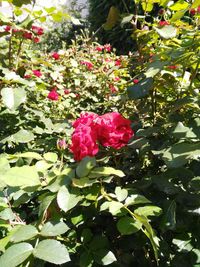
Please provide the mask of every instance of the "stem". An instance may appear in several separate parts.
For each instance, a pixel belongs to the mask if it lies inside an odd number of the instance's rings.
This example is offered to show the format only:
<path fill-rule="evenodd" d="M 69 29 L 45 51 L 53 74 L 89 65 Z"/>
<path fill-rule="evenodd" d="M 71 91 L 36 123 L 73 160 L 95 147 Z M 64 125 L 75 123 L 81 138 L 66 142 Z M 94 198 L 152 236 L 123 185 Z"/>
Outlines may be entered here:
<path fill-rule="evenodd" d="M 130 13 L 127 5 L 125 1 L 126 0 L 122 0 L 122 1 L 127 12 L 128 13 Z"/>
<path fill-rule="evenodd" d="M 193 82 L 197 74 L 200 63 L 200 59 L 197 63 L 196 67 L 192 75 L 191 80 L 189 87 L 190 92 L 191 91 Z"/>
<path fill-rule="evenodd" d="M 9 42 L 9 69 L 11 69 L 12 61 L 12 31 L 11 29 L 11 34 Z"/>
<path fill-rule="evenodd" d="M 21 39 L 20 42 L 19 47 L 17 53 L 16 66 L 16 71 L 17 69 L 19 64 L 20 54 L 22 50 L 23 39 Z"/>

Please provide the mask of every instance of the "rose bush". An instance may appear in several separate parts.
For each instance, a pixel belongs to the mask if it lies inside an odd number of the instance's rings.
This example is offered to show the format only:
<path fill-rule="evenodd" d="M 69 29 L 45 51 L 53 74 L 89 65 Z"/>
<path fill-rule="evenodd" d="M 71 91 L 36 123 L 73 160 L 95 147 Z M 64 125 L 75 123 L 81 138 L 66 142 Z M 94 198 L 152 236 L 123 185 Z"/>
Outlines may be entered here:
<path fill-rule="evenodd" d="M 117 56 L 113 47 L 108 44 L 98 44 L 89 38 L 77 37 L 70 48 L 49 52 L 38 50 L 38 45 L 34 38 L 43 38 L 43 23 L 47 16 L 57 20 L 62 14 L 54 8 L 45 9 L 38 12 L 33 9 L 23 21 L 19 23 L 19 14 L 29 7 L 23 6 L 32 0 L 12 1 L 14 13 L 12 19 L 0 14 L 1 29 L 0 102 L 0 235 L 0 267 L 54 266 L 58 265 L 67 266 L 96 267 L 104 265 L 115 267 L 124 266 L 197 267 L 199 263 L 199 206 L 199 168 L 200 135 L 199 102 L 199 25 L 198 1 L 187 1 L 151 3 L 135 2 L 134 14 L 121 14 L 116 23 L 130 23 L 138 50 L 126 56 Z M 152 9 L 156 15 L 151 16 Z M 164 26 L 159 24 L 165 20 Z"/>

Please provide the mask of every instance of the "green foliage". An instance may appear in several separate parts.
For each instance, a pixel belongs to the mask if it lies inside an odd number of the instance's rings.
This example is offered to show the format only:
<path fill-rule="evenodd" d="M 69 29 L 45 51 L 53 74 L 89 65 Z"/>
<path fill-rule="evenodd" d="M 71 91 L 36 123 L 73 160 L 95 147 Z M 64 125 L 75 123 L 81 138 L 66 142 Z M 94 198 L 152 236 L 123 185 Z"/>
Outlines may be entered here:
<path fill-rule="evenodd" d="M 90 267 L 107 266 L 156 266 L 165 267 L 192 266 L 197 267 L 200 263 L 199 215 L 200 199 L 200 162 L 199 61 L 199 14 L 191 15 L 189 9 L 198 7 L 198 2 L 178 1 L 172 5 L 168 5 L 168 1 L 137 1 L 137 15 L 119 8 L 120 16 L 113 7 L 103 27 L 115 30 L 118 23 L 122 22 L 122 26 L 134 22 L 135 26 L 132 37 L 137 42 L 138 52 L 127 56 L 117 56 L 109 46 L 103 46 L 91 41 L 87 34 L 77 38 L 69 48 L 58 52 L 59 58 L 52 57 L 52 53 L 37 51 L 29 39 L 4 31 L 1 37 L 0 96 L 0 190 L 0 267 L 18 267 L 55 265 Z M 79 162 L 75 162 L 70 151 L 71 136 L 73 131 L 72 122 L 79 117 L 81 111 L 92 111 L 99 114 L 116 111 L 131 119 L 134 135 L 126 146 L 119 150 L 102 147 L 96 157 L 85 157 Z M 19 25 L 0 15 L 2 25 L 31 31 L 33 19 L 45 20 L 46 12 L 56 20 L 62 15 L 53 7 L 32 14 Z M 12 1 L 17 7 L 15 14 L 23 13 L 23 4 Z M 165 10 L 164 16 L 156 13 L 157 6 Z M 167 19 L 170 25 L 160 25 L 159 20 Z M 53 99 L 48 94 L 53 91 L 59 96 Z M 42 75 L 34 75 L 32 70 L 40 70 Z M 127 7 L 131 10 L 132 6 L 127 3 Z M 151 16 L 152 11 L 158 15 Z"/>

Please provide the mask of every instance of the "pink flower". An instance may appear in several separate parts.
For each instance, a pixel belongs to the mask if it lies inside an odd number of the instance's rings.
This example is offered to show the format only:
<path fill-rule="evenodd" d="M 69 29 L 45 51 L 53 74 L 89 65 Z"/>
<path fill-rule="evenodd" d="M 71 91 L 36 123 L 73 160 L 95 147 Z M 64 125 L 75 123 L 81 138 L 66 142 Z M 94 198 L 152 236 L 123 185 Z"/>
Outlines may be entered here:
<path fill-rule="evenodd" d="M 114 81 L 118 82 L 116 81 L 120 81 L 120 77 L 116 77 L 115 76 Z"/>
<path fill-rule="evenodd" d="M 27 79 L 31 78 L 31 75 L 29 74 L 27 74 L 23 76 L 25 77 L 23 78 Z"/>
<path fill-rule="evenodd" d="M 98 117 L 98 115 L 92 112 L 83 112 L 80 114 L 80 118 L 78 118 L 75 122 L 74 121 L 72 125 L 75 129 L 76 128 L 81 125 L 84 125 L 89 126 L 94 128 L 95 126 L 95 121 Z"/>
<path fill-rule="evenodd" d="M 109 87 L 111 92 L 114 93 L 118 92 L 118 91 L 117 87 L 112 84 L 110 84 Z"/>
<path fill-rule="evenodd" d="M 57 142 L 57 148 L 60 150 L 65 150 L 67 148 L 67 144 L 65 139 L 58 139 Z"/>
<path fill-rule="evenodd" d="M 86 66 L 88 70 L 92 70 L 93 68 L 93 64 L 91 62 L 85 61 L 81 61 L 81 63 L 80 61 L 81 65 L 85 65 Z"/>
<path fill-rule="evenodd" d="M 23 34 L 23 37 L 26 39 L 30 39 L 31 41 L 32 37 L 32 33 L 30 32 L 25 31 Z"/>
<path fill-rule="evenodd" d="M 79 161 L 83 159 L 84 157 L 89 156 L 93 157 L 94 156 L 98 153 L 98 146 L 96 142 L 96 134 L 92 129 L 92 128 L 86 125 L 84 125 L 80 124 L 74 131 L 72 135 L 72 144 L 70 147 L 71 152 L 74 154 L 74 159 L 77 161 Z"/>
<path fill-rule="evenodd" d="M 38 37 L 34 37 L 33 39 L 34 43 L 39 43 L 40 42 L 40 38 Z"/>
<path fill-rule="evenodd" d="M 64 95 L 65 93 L 66 95 L 70 93 L 72 91 L 69 89 L 65 89 L 64 91 Z"/>
<path fill-rule="evenodd" d="M 174 70 L 172 69 L 177 69 L 179 67 L 175 65 L 171 65 L 166 68 L 168 68 Z"/>
<path fill-rule="evenodd" d="M 119 59 L 118 58 L 115 62 L 115 66 L 121 66 L 121 60 Z"/>
<path fill-rule="evenodd" d="M 96 123 L 98 127 L 98 139 L 101 144 L 106 147 L 111 147 L 117 149 L 119 149 L 127 144 L 134 132 L 131 128 L 131 121 L 122 117 L 122 115 L 117 112 L 111 112 L 98 117 L 96 120 Z"/>
<path fill-rule="evenodd" d="M 59 95 L 56 91 L 55 89 L 52 89 L 49 93 L 47 97 L 49 99 L 54 100 L 52 101 L 57 101 L 59 99 Z"/>
<path fill-rule="evenodd" d="M 56 52 L 55 51 L 52 55 L 52 57 L 56 60 L 58 60 L 60 57 L 60 55 Z"/>
<path fill-rule="evenodd" d="M 111 51 L 112 48 L 110 44 L 105 44 L 104 46 L 104 50 L 108 52 L 112 52 Z"/>
<path fill-rule="evenodd" d="M 43 35 L 44 31 L 43 28 L 33 25 L 32 26 L 31 28 L 34 33 L 38 35 Z"/>
<path fill-rule="evenodd" d="M 32 70 L 33 74 L 38 77 L 41 77 L 42 75 L 42 73 L 38 70 Z"/>
<path fill-rule="evenodd" d="M 133 83 L 135 84 L 139 83 L 139 80 L 137 79 L 133 79 Z"/>
<path fill-rule="evenodd" d="M 95 49 L 95 50 L 100 52 L 103 51 L 104 47 L 102 46 L 97 46 Z"/>
<path fill-rule="evenodd" d="M 197 9 L 197 13 L 200 14 L 200 6 L 198 6 Z"/>
<path fill-rule="evenodd" d="M 10 32 L 11 28 L 12 27 L 8 25 L 4 28 L 5 32 Z"/>
<path fill-rule="evenodd" d="M 162 27 L 168 25 L 170 25 L 170 23 L 166 21 L 159 21 L 159 26 Z"/>

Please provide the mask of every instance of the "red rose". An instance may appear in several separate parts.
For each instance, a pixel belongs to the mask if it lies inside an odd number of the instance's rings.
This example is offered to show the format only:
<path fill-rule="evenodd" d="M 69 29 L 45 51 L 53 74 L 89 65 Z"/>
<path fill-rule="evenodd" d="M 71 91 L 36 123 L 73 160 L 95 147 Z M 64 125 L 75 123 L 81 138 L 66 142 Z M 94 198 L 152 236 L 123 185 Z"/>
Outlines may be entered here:
<path fill-rule="evenodd" d="M 58 60 L 60 57 L 60 55 L 56 52 L 55 51 L 52 55 L 52 57 L 56 60 Z"/>
<path fill-rule="evenodd" d="M 76 128 L 81 125 L 84 125 L 89 126 L 94 128 L 95 126 L 95 121 L 98 117 L 98 115 L 92 112 L 83 112 L 80 114 L 80 118 L 78 118 L 75 122 L 74 121 L 72 125 L 75 129 Z"/>
<path fill-rule="evenodd" d="M 43 35 L 44 31 L 43 28 L 33 25 L 32 27 L 31 27 L 33 32 L 38 35 Z"/>
<path fill-rule="evenodd" d="M 39 43 L 40 42 L 40 38 L 38 37 L 34 37 L 33 39 L 34 43 Z"/>
<path fill-rule="evenodd" d="M 54 100 L 52 101 L 57 101 L 59 99 L 59 95 L 56 91 L 55 89 L 54 89 L 50 91 L 47 97 L 49 99 Z"/>
<path fill-rule="evenodd" d="M 74 154 L 74 159 L 77 161 L 79 161 L 83 159 L 84 157 L 89 156 L 93 157 L 94 156 L 98 153 L 98 146 L 96 143 L 96 135 L 92 128 L 88 126 L 80 124 L 79 127 L 76 128 L 72 135 L 72 144 L 70 147 L 71 152 Z"/>
<path fill-rule="evenodd" d="M 64 92 L 64 94 L 68 94 L 72 91 L 69 89 L 65 89 Z"/>
<path fill-rule="evenodd" d="M 170 23 L 166 21 L 159 21 L 159 26 L 162 27 L 168 25 L 170 25 Z"/>
<path fill-rule="evenodd" d="M 41 77 L 42 75 L 42 73 L 38 70 L 32 70 L 33 74 L 38 77 Z"/>
<path fill-rule="evenodd" d="M 111 51 L 112 48 L 110 44 L 105 44 L 104 46 L 104 50 L 108 52 L 112 52 Z"/>
<path fill-rule="evenodd" d="M 119 149 L 127 144 L 129 140 L 133 134 L 133 130 L 131 128 L 131 121 L 123 117 L 117 112 L 111 112 L 113 113 L 108 113 L 98 117 L 96 121 L 96 123 L 98 127 L 98 139 L 101 144 L 106 147 L 111 147 L 117 149 Z"/>
<path fill-rule="evenodd" d="M 25 31 L 23 34 L 23 37 L 26 39 L 30 39 L 31 41 L 32 37 L 32 33 L 30 32 Z"/>
<path fill-rule="evenodd" d="M 175 65 L 171 65 L 166 68 L 168 68 L 174 70 L 172 69 L 177 69 L 179 67 Z"/>
<path fill-rule="evenodd" d="M 92 70 L 93 68 L 93 64 L 91 62 L 85 61 L 81 61 L 81 63 L 80 61 L 81 65 L 85 65 L 86 66 L 88 70 Z"/>
<path fill-rule="evenodd" d="M 139 80 L 137 79 L 133 79 L 133 83 L 135 84 L 139 83 Z"/>
<path fill-rule="evenodd" d="M 119 59 L 118 58 L 115 62 L 115 66 L 121 66 L 121 60 Z"/>
<path fill-rule="evenodd" d="M 27 79 L 31 78 L 31 75 L 29 74 L 27 74 L 23 76 L 25 77 L 23 78 Z"/>
<path fill-rule="evenodd" d="M 112 84 L 110 84 L 109 87 L 111 92 L 114 93 L 118 92 L 118 91 L 117 87 Z"/>
<path fill-rule="evenodd" d="M 196 14 L 196 10 L 193 8 L 189 10 L 190 15 L 193 16 Z"/>
<path fill-rule="evenodd" d="M 104 48 L 103 46 L 98 46 L 94 49 L 97 51 L 101 52 Z"/>
<path fill-rule="evenodd" d="M 8 25 L 4 28 L 5 32 L 10 32 L 11 28 L 12 27 Z"/>

